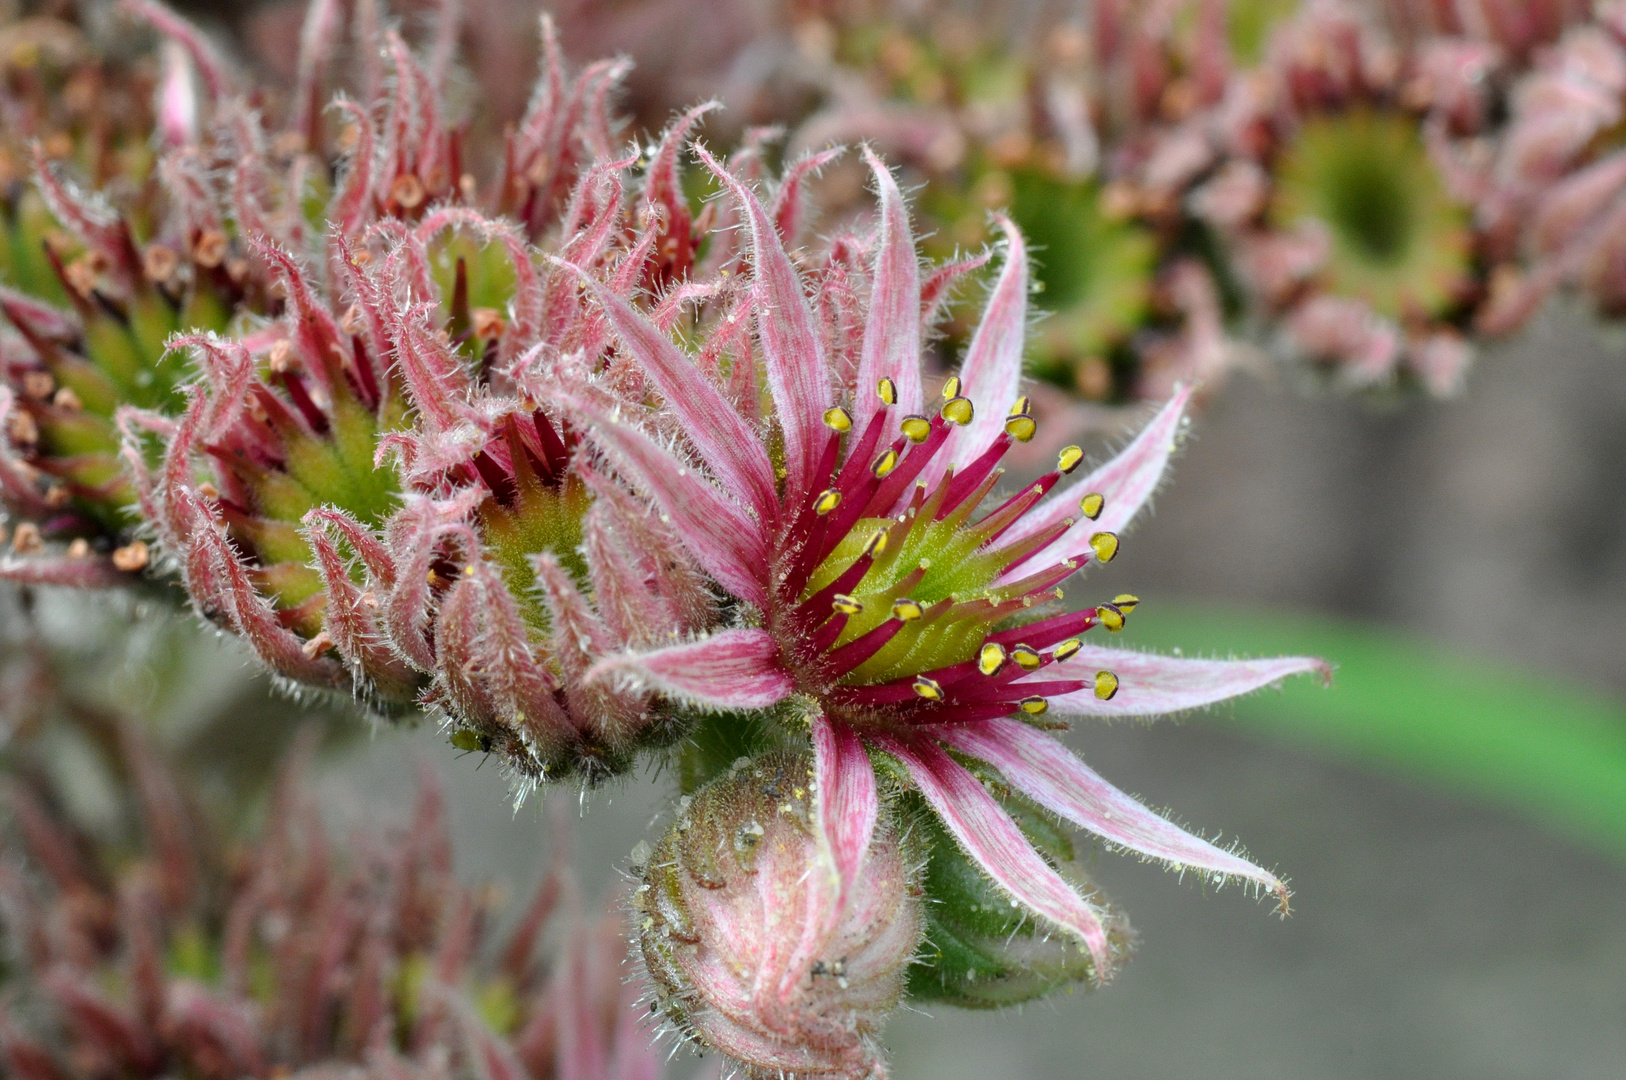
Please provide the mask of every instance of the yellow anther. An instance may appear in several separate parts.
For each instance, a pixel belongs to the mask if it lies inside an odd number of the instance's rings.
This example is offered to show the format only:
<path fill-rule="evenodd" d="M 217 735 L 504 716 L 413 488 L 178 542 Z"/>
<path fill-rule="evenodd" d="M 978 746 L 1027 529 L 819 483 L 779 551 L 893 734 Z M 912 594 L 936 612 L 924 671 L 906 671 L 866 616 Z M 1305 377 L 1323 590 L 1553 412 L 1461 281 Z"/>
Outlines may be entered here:
<path fill-rule="evenodd" d="M 913 684 L 913 690 L 919 697 L 931 701 L 940 701 L 944 695 L 939 682 L 923 675 L 916 678 Z"/>
<path fill-rule="evenodd" d="M 1082 497 L 1079 506 L 1081 512 L 1090 520 L 1098 519 L 1104 507 L 1104 496 L 1099 493 L 1089 493 Z"/>
<path fill-rule="evenodd" d="M 836 406 L 826 410 L 822 417 L 825 425 L 835 431 L 844 433 L 852 429 L 853 423 L 851 414 L 843 407 Z"/>
<path fill-rule="evenodd" d="M 945 400 L 951 400 L 957 397 L 961 396 L 962 386 L 962 380 L 957 376 L 951 376 L 944 384 L 942 390 L 942 395 Z"/>
<path fill-rule="evenodd" d="M 1071 638 L 1057 645 L 1053 651 L 1053 658 L 1057 661 L 1065 661 L 1080 651 L 1083 643 L 1077 638 Z"/>
<path fill-rule="evenodd" d="M 1031 414 L 1031 397 L 1023 395 L 1017 398 L 1008 413 L 1010 417 L 1025 416 Z"/>
<path fill-rule="evenodd" d="M 1094 694 L 1100 700 L 1104 701 L 1111 700 L 1119 690 L 1119 681 L 1117 676 L 1109 671 L 1099 671 L 1096 675 L 1094 685 Z"/>
<path fill-rule="evenodd" d="M 891 378 L 881 378 L 877 385 L 877 392 L 881 400 L 888 406 L 897 404 L 898 396 L 896 384 Z"/>
<path fill-rule="evenodd" d="M 1103 563 L 1110 562 L 1118 552 L 1119 544 L 1118 536 L 1111 532 L 1097 532 L 1090 537 L 1089 543 L 1098 560 Z"/>
<path fill-rule="evenodd" d="M 888 531 L 883 529 L 875 531 L 866 543 L 863 554 L 872 558 L 878 557 L 885 551 L 888 541 Z"/>
<path fill-rule="evenodd" d="M 1023 415 L 1013 415 L 1005 420 L 1005 431 L 1015 440 L 1022 443 L 1027 443 L 1035 436 L 1037 428 L 1036 422 L 1031 416 Z"/>
<path fill-rule="evenodd" d="M 853 615 L 861 613 L 864 608 L 863 604 L 856 598 L 846 594 L 836 594 L 832 599 L 832 607 L 834 611 L 844 614 Z"/>
<path fill-rule="evenodd" d="M 839 506 L 842 500 L 842 496 L 840 492 L 834 489 L 827 489 L 819 494 L 815 500 L 814 507 L 816 514 L 821 516 L 829 513 Z"/>
<path fill-rule="evenodd" d="M 981 673 L 991 677 L 997 675 L 1005 666 L 1008 660 L 1008 654 L 1006 650 L 1000 643 L 988 642 L 981 647 L 978 658 L 978 668 Z"/>
<path fill-rule="evenodd" d="M 1058 459 L 1058 470 L 1064 474 L 1069 474 L 1074 471 L 1083 460 L 1085 455 L 1080 446 L 1070 445 L 1060 451 Z"/>
<path fill-rule="evenodd" d="M 903 419 L 900 425 L 901 431 L 912 443 L 919 444 L 925 442 L 931 433 L 931 423 L 928 418 L 918 415 L 911 415 Z"/>
<path fill-rule="evenodd" d="M 1043 715 L 1048 709 L 1048 701 L 1042 696 L 1031 696 L 1021 700 L 1018 704 L 1025 713 L 1034 716 Z"/>
<path fill-rule="evenodd" d="M 1112 603 L 1126 614 L 1132 612 L 1139 602 L 1139 598 L 1131 594 L 1124 593 L 1118 595 L 1113 599 Z"/>
<path fill-rule="evenodd" d="M 1097 610 L 1097 617 L 1101 625 L 1105 627 L 1110 633 L 1119 633 L 1125 626 L 1125 613 L 1115 605 L 1111 603 L 1100 605 Z"/>
<path fill-rule="evenodd" d="M 956 397 L 949 400 L 942 406 L 941 414 L 944 419 L 952 423 L 962 426 L 969 424 L 974 416 L 974 408 L 970 399 L 965 397 Z"/>
<path fill-rule="evenodd" d="M 893 603 L 891 613 L 893 618 L 905 622 L 913 621 L 922 617 L 924 613 L 924 607 L 918 602 L 909 598 L 902 598 Z"/>
<path fill-rule="evenodd" d="M 1010 653 L 1011 657 L 1023 670 L 1030 671 L 1037 669 L 1042 661 L 1041 655 L 1037 650 L 1026 644 L 1018 644 L 1012 648 Z"/>
<path fill-rule="evenodd" d="M 888 449 L 878 457 L 872 467 L 872 473 L 877 478 L 883 478 L 896 468 L 899 461 L 899 454 L 894 450 Z"/>

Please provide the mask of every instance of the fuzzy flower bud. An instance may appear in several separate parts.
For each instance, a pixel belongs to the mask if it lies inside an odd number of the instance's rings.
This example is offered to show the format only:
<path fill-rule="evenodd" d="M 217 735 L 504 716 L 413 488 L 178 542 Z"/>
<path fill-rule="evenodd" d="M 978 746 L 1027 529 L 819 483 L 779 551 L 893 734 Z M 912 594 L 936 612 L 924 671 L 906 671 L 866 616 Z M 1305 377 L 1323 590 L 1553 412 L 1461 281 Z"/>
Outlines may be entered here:
<path fill-rule="evenodd" d="M 636 896 L 641 952 L 657 988 L 657 1007 L 687 1036 L 736 1060 L 750 1077 L 856 1078 L 885 1075 L 885 1064 L 872 1040 L 900 997 L 921 929 L 915 862 L 898 830 L 882 818 L 860 870 L 844 893 L 816 821 L 812 759 L 777 754 L 739 763 L 682 805 L 679 818 L 655 848 Z"/>

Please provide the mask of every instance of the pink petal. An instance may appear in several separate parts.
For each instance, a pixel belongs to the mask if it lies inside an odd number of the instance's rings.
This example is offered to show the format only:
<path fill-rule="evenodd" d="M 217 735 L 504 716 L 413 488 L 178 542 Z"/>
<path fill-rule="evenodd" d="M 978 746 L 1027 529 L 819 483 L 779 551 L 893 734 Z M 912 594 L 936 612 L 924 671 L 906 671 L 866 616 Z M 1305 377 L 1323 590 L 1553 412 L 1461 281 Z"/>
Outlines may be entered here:
<path fill-rule="evenodd" d="M 1090 688 L 1050 698 L 1050 707 L 1067 714 L 1113 717 L 1158 716 L 1200 708 L 1255 691 L 1295 674 L 1316 673 L 1327 679 L 1331 672 L 1325 661 L 1304 657 L 1288 657 L 1247 660 L 1216 660 L 1176 657 L 1087 644 L 1066 661 L 1045 673 L 1046 678 L 1055 678 L 1059 671 L 1073 677 L 1098 670 L 1109 670 L 1119 678 L 1119 689 L 1110 701 L 1101 701 Z"/>
<path fill-rule="evenodd" d="M 701 566 L 735 597 L 760 606 L 766 601 L 767 544 L 763 529 L 713 485 L 618 415 L 612 416 L 580 396 L 560 392 L 558 401 L 587 420 L 586 432 L 597 444 L 613 453 L 621 466 L 634 475 L 645 492 L 654 499 Z"/>
<path fill-rule="evenodd" d="M 71 342 L 78 338 L 80 331 L 77 321 L 73 316 L 40 299 L 0 284 L 0 311 L 30 337 L 44 338 L 53 341 Z"/>
<path fill-rule="evenodd" d="M 1019 520 L 1005 535 L 1004 542 L 1012 543 L 1069 519 L 1077 519 L 1078 525 L 1022 564 L 1006 574 L 1010 579 L 1030 572 L 1032 567 L 1074 558 L 1082 562 L 1094 557 L 1085 539 L 1095 532 L 1121 532 L 1150 498 L 1160 482 L 1175 446 L 1175 439 L 1193 387 L 1181 387 L 1128 446 L 1113 459 L 1079 480 L 1056 487 L 1047 498 Z M 1104 507 L 1098 519 L 1092 522 L 1082 517 L 1079 502 L 1089 492 L 1104 495 Z"/>
<path fill-rule="evenodd" d="M 880 247 L 875 263 L 871 299 L 868 309 L 855 397 L 866 401 L 883 376 L 896 383 L 898 408 L 907 415 L 921 412 L 923 395 L 920 378 L 920 290 L 917 258 L 906 207 L 894 178 L 885 165 L 866 146 L 864 156 L 875 175 L 880 203 Z"/>
<path fill-rule="evenodd" d="M 696 152 L 734 196 L 749 220 L 755 268 L 755 283 L 760 301 L 758 324 L 768 381 L 784 436 L 787 477 L 786 502 L 796 505 L 820 483 L 815 474 L 825 442 L 822 426 L 823 411 L 833 402 L 828 373 L 800 280 L 769 217 L 751 190 L 702 148 Z"/>
<path fill-rule="evenodd" d="M 932 742 L 921 740 L 907 746 L 883 736 L 880 745 L 904 764 L 918 789 L 972 860 L 1016 901 L 1081 939 L 1092 953 L 1098 978 L 1104 982 L 1111 975 L 1111 952 L 1101 915 L 1036 852 L 1006 812 L 978 779 Z"/>
<path fill-rule="evenodd" d="M 721 392 L 669 339 L 636 310 L 585 275 L 578 267 L 561 264 L 577 274 L 592 290 L 624 344 L 656 386 L 683 427 L 684 433 L 723 484 L 756 510 L 762 520 L 771 520 L 779 505 L 771 465 L 761 439 Z"/>
<path fill-rule="evenodd" d="M 212 103 L 217 103 L 230 95 L 233 86 L 225 73 L 227 66 L 209 40 L 196 26 L 156 0 L 122 0 L 121 7 L 128 13 L 149 23 L 162 34 L 181 45 L 196 65 Z"/>
<path fill-rule="evenodd" d="M 343 9 L 338 0 L 314 0 L 308 6 L 301 30 L 293 101 L 298 113 L 291 130 L 306 135 L 315 144 L 321 133 L 321 116 L 323 103 L 321 82 L 342 34 Z"/>
<path fill-rule="evenodd" d="M 872 839 L 879 811 L 878 789 L 872 765 L 857 734 L 848 726 L 833 722 L 821 713 L 812 721 L 812 738 L 815 755 L 815 775 L 818 783 L 817 812 L 821 838 L 840 880 L 839 898 L 832 920 L 839 920 L 849 887 L 859 876 Z"/>
<path fill-rule="evenodd" d="M 964 393 L 975 404 L 972 424 L 955 429 L 933 463 L 971 463 L 989 448 L 1003 430 L 1007 412 L 1019 396 L 1023 354 L 1027 325 L 1027 303 L 1029 279 L 1025 242 L 1016 226 L 1003 215 L 997 217 L 1007 241 L 1005 264 L 991 294 L 960 371 Z"/>
<path fill-rule="evenodd" d="M 755 628 L 724 630 L 702 639 L 644 653 L 626 653 L 599 661 L 587 672 L 586 681 L 593 682 L 621 675 L 654 685 L 664 692 L 705 705 L 733 709 L 765 708 L 782 700 L 794 690 L 794 681 L 781 664 L 777 643 L 765 630 Z"/>
<path fill-rule="evenodd" d="M 937 734 L 949 747 L 991 764 L 1017 789 L 1054 813 L 1121 846 L 1168 863 L 1177 869 L 1194 868 L 1209 874 L 1240 877 L 1260 883 L 1275 892 L 1286 903 L 1287 889 L 1276 876 L 1179 828 L 1103 779 L 1051 736 L 1012 718 L 1001 718 L 964 725 L 946 725 Z"/>
<path fill-rule="evenodd" d="M 816 174 L 843 152 L 838 147 L 818 152 L 805 154 L 785 169 L 768 210 L 783 240 L 793 245 L 800 234 L 805 213 L 802 190 L 807 177 Z"/>

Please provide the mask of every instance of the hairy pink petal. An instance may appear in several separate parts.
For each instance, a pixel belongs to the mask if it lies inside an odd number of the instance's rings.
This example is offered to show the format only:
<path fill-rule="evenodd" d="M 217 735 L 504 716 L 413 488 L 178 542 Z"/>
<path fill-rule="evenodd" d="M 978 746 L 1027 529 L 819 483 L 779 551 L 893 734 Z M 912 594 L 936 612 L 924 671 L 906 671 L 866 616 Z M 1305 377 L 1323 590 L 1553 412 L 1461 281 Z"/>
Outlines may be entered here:
<path fill-rule="evenodd" d="M 121 7 L 127 12 L 149 23 L 162 34 L 181 45 L 196 65 L 212 103 L 217 103 L 232 93 L 232 84 L 226 73 L 226 65 L 214 47 L 198 28 L 163 4 L 150 0 L 122 0 Z"/>
<path fill-rule="evenodd" d="M 880 202 L 880 247 L 875 262 L 871 297 L 867 315 L 855 396 L 864 401 L 884 376 L 896 383 L 898 408 L 905 414 L 916 414 L 922 410 L 923 394 L 920 377 L 920 293 L 918 261 L 909 225 L 908 211 L 896 182 L 888 168 L 866 147 L 863 155 L 875 176 Z"/>
<path fill-rule="evenodd" d="M 321 80 L 338 41 L 343 12 L 340 0 L 312 0 L 307 9 L 301 32 L 293 100 L 298 111 L 291 129 L 314 140 L 319 133 L 321 106 Z"/>
<path fill-rule="evenodd" d="M 1181 421 L 1193 387 L 1182 387 L 1120 454 L 1082 478 L 1055 488 L 1048 497 L 1017 521 L 1002 539 L 1009 544 L 1071 519 L 1080 519 L 1079 525 L 1022 564 L 1028 567 L 1074 558 L 1083 561 L 1094 557 L 1084 538 L 1096 532 L 1118 532 L 1125 528 L 1157 489 L 1176 444 Z M 1104 496 L 1104 508 L 1096 521 L 1083 520 L 1078 506 L 1084 494 L 1098 493 Z M 1006 576 L 1016 578 L 1029 571 L 1017 568 Z"/>
<path fill-rule="evenodd" d="M 677 418 L 684 433 L 722 483 L 756 511 L 760 520 L 769 521 L 777 514 L 779 503 L 770 462 L 760 437 L 707 377 L 663 334 L 641 314 L 576 268 L 571 267 L 591 289 L 623 343 L 658 389 Z"/>
<path fill-rule="evenodd" d="M 661 509 L 699 564 L 733 595 L 759 606 L 766 602 L 767 544 L 763 529 L 713 485 L 618 415 L 612 416 L 579 396 L 561 393 L 560 403 L 585 418 L 588 435 L 599 445 L 610 451 Z"/>
<path fill-rule="evenodd" d="M 821 483 L 816 473 L 823 446 L 822 417 L 833 396 L 826 365 L 799 277 L 772 222 L 752 191 L 704 149 L 697 151 L 705 163 L 731 192 L 747 218 L 752 240 L 755 280 L 759 303 L 758 326 L 769 385 L 784 436 L 787 477 L 785 502 L 796 505 Z"/>
<path fill-rule="evenodd" d="M 28 336 L 55 341 L 70 342 L 76 340 L 80 332 L 77 321 L 73 316 L 34 296 L 0 284 L 0 311 Z"/>
<path fill-rule="evenodd" d="M 435 307 L 433 303 L 421 303 L 396 311 L 392 333 L 398 365 L 409 394 L 424 421 L 435 430 L 444 431 L 474 417 L 467 400 L 470 384 L 469 374 L 457 355 L 439 335 L 432 323 Z"/>
<path fill-rule="evenodd" d="M 416 667 L 425 672 L 436 670 L 435 656 L 425 635 L 433 601 L 428 579 L 438 543 L 449 530 L 459 529 L 481 500 L 482 490 L 470 488 L 456 499 L 440 502 L 420 496 L 408 496 L 386 527 L 386 540 L 396 571 L 396 582 L 384 604 L 384 625 L 397 649 Z"/>
<path fill-rule="evenodd" d="M 303 652 L 304 641 L 281 624 L 275 611 L 256 589 L 248 567 L 214 519 L 200 507 L 194 506 L 192 513 L 194 527 L 186 542 L 196 555 L 188 564 L 209 573 L 213 583 L 204 595 L 211 595 L 220 603 L 233 628 L 246 638 L 263 660 L 282 675 L 315 685 L 339 685 L 343 674 L 342 668 L 330 659 L 308 656 Z"/>
<path fill-rule="evenodd" d="M 1119 689 L 1110 701 L 1101 701 L 1090 688 L 1050 698 L 1051 707 L 1064 713 L 1112 717 L 1155 716 L 1196 709 L 1255 691 L 1293 675 L 1315 673 L 1328 678 L 1330 670 L 1325 661 L 1300 656 L 1249 660 L 1212 660 L 1169 656 L 1085 644 L 1074 656 L 1044 673 L 1046 678 L 1054 678 L 1057 672 L 1084 673 L 1107 669 L 1119 678 Z M 1038 674 L 1026 677 L 1038 682 Z"/>
<path fill-rule="evenodd" d="M 802 191 L 807 177 L 815 174 L 842 153 L 841 148 L 833 148 L 818 152 L 805 154 L 786 168 L 767 211 L 784 243 L 794 244 L 800 234 L 805 213 Z"/>
<path fill-rule="evenodd" d="M 964 393 L 975 404 L 972 424 L 955 429 L 933 463 L 966 465 L 980 457 L 1003 431 L 1007 411 L 1019 395 L 1027 320 L 1029 274 L 1025 242 L 1016 226 L 1002 214 L 997 219 L 1006 237 L 1005 264 L 991 294 L 960 371 Z"/>
<path fill-rule="evenodd" d="M 1106 981 L 1111 975 L 1111 951 L 1101 914 L 1032 848 L 1018 827 L 978 779 L 932 742 L 920 739 L 907 745 L 885 736 L 880 745 L 904 764 L 914 783 L 967 854 L 997 884 L 1021 904 L 1079 938 L 1090 949 L 1099 979 Z"/>
<path fill-rule="evenodd" d="M 704 705 L 733 709 L 765 708 L 786 698 L 794 689 L 794 680 L 783 668 L 776 641 L 766 631 L 756 628 L 724 630 L 697 640 L 647 652 L 625 653 L 600 660 L 585 675 L 589 683 L 625 675 L 637 683 L 649 683 L 662 691 Z"/>
<path fill-rule="evenodd" d="M 372 211 L 373 179 L 376 149 L 376 134 L 373 118 L 362 105 L 348 99 L 341 98 L 335 102 L 335 107 L 348 114 L 358 133 L 356 145 L 350 154 L 342 185 L 329 207 L 328 218 L 331 223 L 331 235 L 338 239 L 348 238 L 358 232 L 367 221 Z"/>
<path fill-rule="evenodd" d="M 1238 877 L 1257 882 L 1276 893 L 1286 904 L 1287 888 L 1275 875 L 1180 828 L 1103 779 L 1049 735 L 1013 718 L 998 718 L 965 725 L 945 725 L 936 733 L 949 747 L 993 765 L 1016 788 L 1052 812 L 1112 842 L 1146 856 L 1165 861 L 1176 869 L 1193 868 L 1208 874 Z"/>
<path fill-rule="evenodd" d="M 348 663 L 357 682 L 371 682 L 390 698 L 404 696 L 415 682 L 412 670 L 389 645 L 380 622 L 381 602 L 375 593 L 366 593 L 350 579 L 350 568 L 333 537 L 335 529 L 358 555 L 376 589 L 387 590 L 393 582 L 393 564 L 380 542 L 365 527 L 335 508 L 309 511 L 304 518 L 304 534 L 325 587 L 324 627 L 341 657 Z"/>
<path fill-rule="evenodd" d="M 840 884 L 834 918 L 839 919 L 845 905 L 848 891 L 858 879 L 875 830 L 879 809 L 879 796 L 874 770 L 857 733 L 846 725 L 834 722 L 821 713 L 811 721 L 817 783 L 816 808 L 821 844 L 825 847 Z"/>
<path fill-rule="evenodd" d="M 478 590 L 484 626 L 481 654 L 487 684 L 527 733 L 545 746 L 554 746 L 571 732 L 573 726 L 553 694 L 556 680 L 531 642 L 518 607 L 499 573 L 483 560 L 471 564 L 469 577 Z"/>
<path fill-rule="evenodd" d="M 121 279 L 127 284 L 140 280 L 140 264 L 125 223 L 100 195 L 88 195 L 59 176 L 58 166 L 47 158 L 42 144 L 36 142 L 33 147 L 34 178 L 42 197 L 55 218 L 89 247 L 106 256 Z"/>
<path fill-rule="evenodd" d="M 665 231 L 670 234 L 680 233 L 684 241 L 689 241 L 689 211 L 678 170 L 679 154 L 690 131 L 708 113 L 722 107 L 720 102 L 713 100 L 696 105 L 683 114 L 667 128 L 645 174 L 644 198 L 650 203 L 660 207 L 666 216 Z"/>
<path fill-rule="evenodd" d="M 921 326 L 924 335 L 937 327 L 943 308 L 961 279 L 966 275 L 980 269 L 989 262 L 992 253 L 985 250 L 979 254 L 938 266 L 926 276 L 921 285 Z"/>

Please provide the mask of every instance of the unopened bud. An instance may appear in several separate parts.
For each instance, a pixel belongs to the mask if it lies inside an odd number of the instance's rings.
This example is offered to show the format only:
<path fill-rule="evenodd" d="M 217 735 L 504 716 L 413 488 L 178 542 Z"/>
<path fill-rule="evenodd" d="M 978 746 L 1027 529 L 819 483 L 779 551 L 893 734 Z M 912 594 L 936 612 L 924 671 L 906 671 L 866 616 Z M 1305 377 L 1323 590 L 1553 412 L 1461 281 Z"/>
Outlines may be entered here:
<path fill-rule="evenodd" d="M 887 1015 L 897 1006 L 921 929 L 915 861 L 889 816 L 883 813 L 862 868 L 841 901 L 839 883 L 817 832 L 812 764 L 806 755 L 770 754 L 734 767 L 698 792 L 650 854 L 636 904 L 641 952 L 656 986 L 658 1008 L 688 1037 L 735 1060 L 749 1077 L 856 1078 L 885 1073 L 875 1038 Z"/>
<path fill-rule="evenodd" d="M 995 1008 L 1032 1000 L 1072 984 L 1092 985 L 1097 981 L 1092 955 L 1073 936 L 1048 932 L 965 855 L 923 803 L 906 808 L 912 832 L 931 845 L 925 880 L 926 939 L 917 964 L 910 971 L 909 988 L 911 999 L 976 1008 Z M 1102 916 L 1115 963 L 1128 958 L 1135 936 L 1124 913 L 1109 904 L 1077 861 L 1071 839 L 1033 805 L 1013 795 L 1004 805 L 1031 844 L 1048 858 Z"/>

